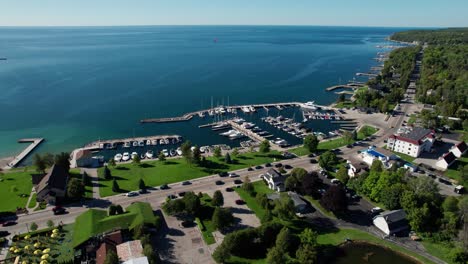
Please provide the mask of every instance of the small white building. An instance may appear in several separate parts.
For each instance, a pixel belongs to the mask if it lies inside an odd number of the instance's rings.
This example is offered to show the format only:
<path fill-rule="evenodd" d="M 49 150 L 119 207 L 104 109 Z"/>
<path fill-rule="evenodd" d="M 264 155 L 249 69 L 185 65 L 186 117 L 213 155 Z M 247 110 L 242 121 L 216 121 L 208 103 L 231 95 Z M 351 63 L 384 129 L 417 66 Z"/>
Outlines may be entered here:
<path fill-rule="evenodd" d="M 362 162 L 358 162 L 347 160 L 348 170 L 348 176 L 351 178 L 353 178 L 359 175 L 364 170 L 369 167 L 366 164 Z"/>
<path fill-rule="evenodd" d="M 362 151 L 361 154 L 363 161 L 370 166 L 376 160 L 380 160 L 384 166 L 384 167 L 388 168 L 392 165 L 388 162 L 391 160 L 396 160 L 397 156 L 393 153 L 390 151 L 383 149 L 373 147 L 369 147 L 368 149 Z"/>
<path fill-rule="evenodd" d="M 406 219 L 406 213 L 401 208 L 400 210 L 396 210 L 384 212 L 378 215 L 373 218 L 373 224 L 383 232 L 387 235 L 391 235 L 408 229 L 408 223 Z"/>
<path fill-rule="evenodd" d="M 269 188 L 278 192 L 284 191 L 285 187 L 284 186 L 285 177 L 275 170 L 274 169 L 270 169 L 264 174 L 260 175 L 260 177 L 264 179 L 268 185 Z"/>
<path fill-rule="evenodd" d="M 435 140 L 434 135 L 434 131 L 426 129 L 420 127 L 416 127 L 405 131 L 402 131 L 403 133 L 391 135 L 387 140 L 387 146 L 389 150 L 390 150 L 408 155 L 412 157 L 418 157 L 423 151 L 430 152 L 430 151 Z"/>
<path fill-rule="evenodd" d="M 435 165 L 438 169 L 445 171 L 446 170 L 456 161 L 456 157 L 454 153 L 453 152 L 449 152 L 447 153 L 446 153 L 439 158 Z"/>
<path fill-rule="evenodd" d="M 450 151 L 458 158 L 459 158 L 465 154 L 468 148 L 466 143 L 463 141 L 462 141 L 451 148 Z"/>

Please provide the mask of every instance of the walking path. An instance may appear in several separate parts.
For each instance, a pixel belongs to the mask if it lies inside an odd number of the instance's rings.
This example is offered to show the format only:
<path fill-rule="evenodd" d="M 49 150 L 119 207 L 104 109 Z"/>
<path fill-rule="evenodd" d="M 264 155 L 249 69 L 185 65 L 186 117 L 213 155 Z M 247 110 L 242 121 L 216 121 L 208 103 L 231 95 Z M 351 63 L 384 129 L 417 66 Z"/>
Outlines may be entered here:
<path fill-rule="evenodd" d="M 81 173 L 86 172 L 91 179 L 92 184 L 93 188 L 92 190 L 93 194 L 93 199 L 100 199 L 99 184 L 99 179 L 97 169 L 93 168 L 82 168 L 81 171 Z"/>

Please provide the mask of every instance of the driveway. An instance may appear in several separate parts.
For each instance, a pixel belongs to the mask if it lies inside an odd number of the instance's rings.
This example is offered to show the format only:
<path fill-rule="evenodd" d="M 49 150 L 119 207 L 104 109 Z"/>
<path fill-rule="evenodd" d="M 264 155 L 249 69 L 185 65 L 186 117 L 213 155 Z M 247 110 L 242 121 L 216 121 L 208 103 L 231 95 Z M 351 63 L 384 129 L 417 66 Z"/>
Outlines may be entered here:
<path fill-rule="evenodd" d="M 164 215 L 163 219 L 164 219 L 162 227 L 158 234 L 157 244 L 156 247 L 163 263 L 192 264 L 206 264 L 215 263 L 212 259 L 210 250 L 204 242 L 200 232 L 195 224 L 193 227 L 184 228 L 180 226 L 181 221 L 178 220 L 174 217 Z"/>

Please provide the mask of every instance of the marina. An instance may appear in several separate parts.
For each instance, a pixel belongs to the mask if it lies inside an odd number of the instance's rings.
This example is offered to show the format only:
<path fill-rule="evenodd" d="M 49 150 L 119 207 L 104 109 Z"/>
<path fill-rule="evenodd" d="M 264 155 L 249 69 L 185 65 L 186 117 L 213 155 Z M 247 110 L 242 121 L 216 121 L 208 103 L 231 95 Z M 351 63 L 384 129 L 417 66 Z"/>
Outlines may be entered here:
<path fill-rule="evenodd" d="M 121 145 L 125 148 L 133 146 L 134 147 L 141 147 L 153 145 L 159 145 L 174 144 L 182 142 L 182 137 L 178 135 L 159 135 L 155 136 L 141 137 L 123 138 L 121 139 L 101 140 L 95 141 L 85 145 L 85 148 L 90 149 L 116 149 L 117 145 Z"/>
<path fill-rule="evenodd" d="M 23 138 L 25 139 L 20 139 L 19 138 L 18 143 L 32 143 L 22 151 L 19 155 L 15 156 L 13 160 L 9 163 L 9 167 L 13 168 L 14 167 L 15 167 L 25 158 L 38 146 L 44 141 L 44 138 Z"/>

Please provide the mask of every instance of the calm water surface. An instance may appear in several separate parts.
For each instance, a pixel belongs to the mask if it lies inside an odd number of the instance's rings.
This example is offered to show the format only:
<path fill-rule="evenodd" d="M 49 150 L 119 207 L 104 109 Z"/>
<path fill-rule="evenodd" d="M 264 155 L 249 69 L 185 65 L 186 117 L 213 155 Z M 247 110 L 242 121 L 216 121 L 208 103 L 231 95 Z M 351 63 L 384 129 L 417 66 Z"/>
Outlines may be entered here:
<path fill-rule="evenodd" d="M 246 104 L 288 101 L 314 101 L 325 104 L 335 101 L 337 94 L 324 92 L 325 87 L 352 79 L 357 71 L 366 71 L 377 62 L 371 60 L 379 50 L 375 46 L 385 42 L 385 37 L 400 29 L 392 28 L 313 27 L 261 27 L 257 26 L 221 27 L 156 27 L 39 28 L 0 28 L 0 57 L 7 57 L 8 61 L 0 61 L 0 157 L 16 154 L 26 146 L 16 143 L 17 139 L 25 137 L 44 137 L 47 141 L 37 150 L 54 152 L 72 149 L 98 139 L 164 134 L 178 134 L 200 145 L 220 143 L 231 143 L 208 130 L 197 129 L 197 125 L 210 121 L 197 119 L 184 123 L 140 125 L 138 121 L 143 118 L 173 116 L 211 106 L 211 96 L 216 104 Z M 312 124 L 314 129 L 325 132 L 333 128 L 328 123 L 319 121 Z"/>

